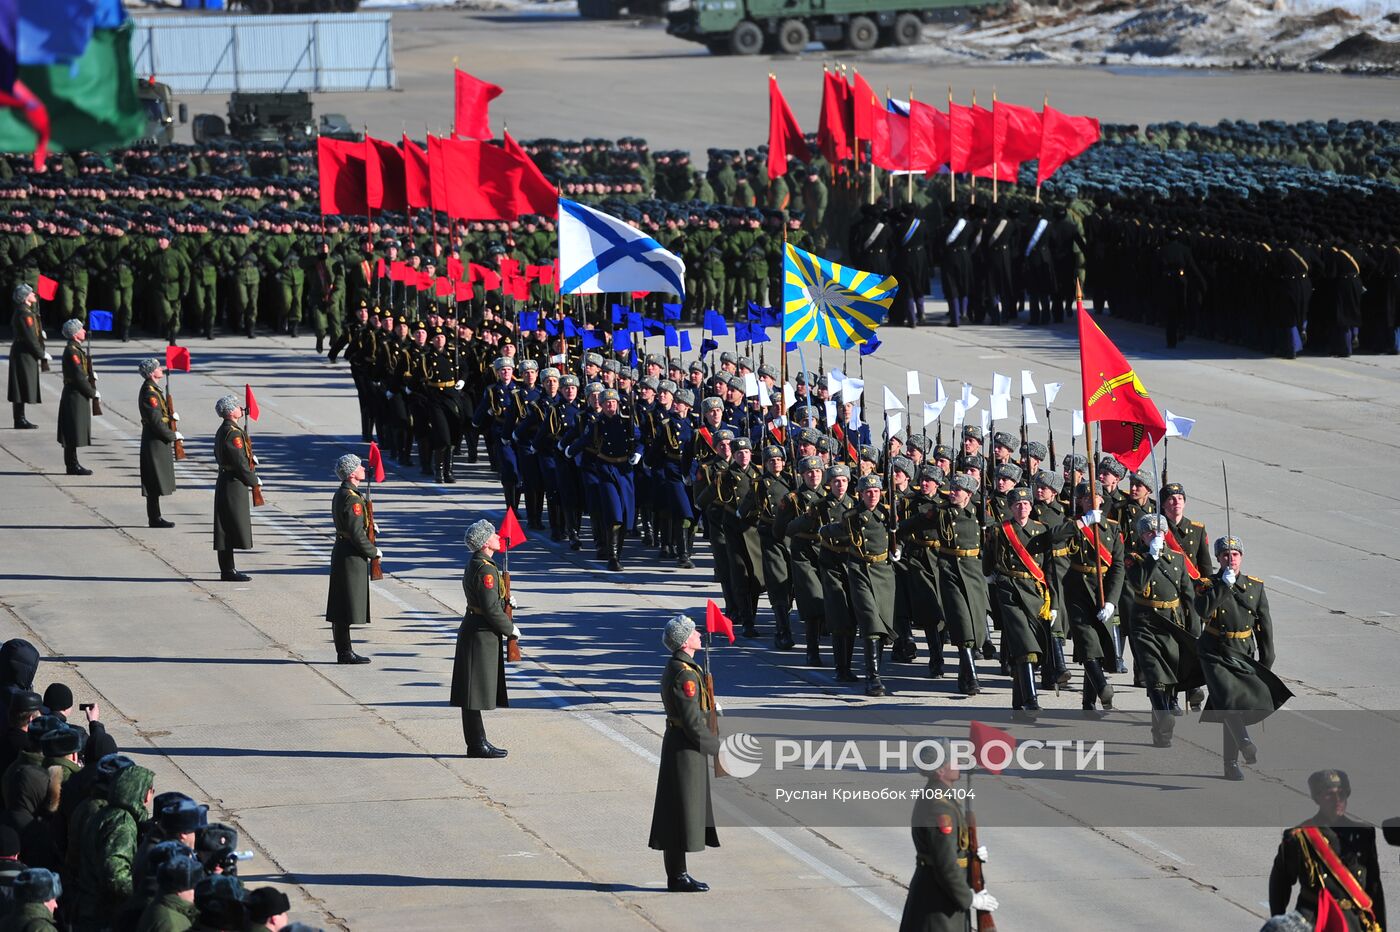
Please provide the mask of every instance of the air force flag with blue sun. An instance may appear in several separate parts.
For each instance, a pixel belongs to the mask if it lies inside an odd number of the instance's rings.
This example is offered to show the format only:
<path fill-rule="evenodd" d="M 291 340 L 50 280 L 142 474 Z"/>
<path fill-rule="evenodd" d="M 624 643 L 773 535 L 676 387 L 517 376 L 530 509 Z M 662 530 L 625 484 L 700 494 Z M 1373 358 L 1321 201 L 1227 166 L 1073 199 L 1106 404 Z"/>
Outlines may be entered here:
<path fill-rule="evenodd" d="M 672 294 L 684 300 L 685 265 L 682 259 L 662 247 L 656 240 L 620 219 L 579 203 L 559 198 L 558 234 L 562 294 L 647 291 Z"/>
<path fill-rule="evenodd" d="M 812 342 L 843 349 L 868 342 L 886 318 L 898 286 L 897 279 L 844 267 L 787 244 L 785 249 L 783 302 L 784 306 L 783 329 L 785 342 Z"/>

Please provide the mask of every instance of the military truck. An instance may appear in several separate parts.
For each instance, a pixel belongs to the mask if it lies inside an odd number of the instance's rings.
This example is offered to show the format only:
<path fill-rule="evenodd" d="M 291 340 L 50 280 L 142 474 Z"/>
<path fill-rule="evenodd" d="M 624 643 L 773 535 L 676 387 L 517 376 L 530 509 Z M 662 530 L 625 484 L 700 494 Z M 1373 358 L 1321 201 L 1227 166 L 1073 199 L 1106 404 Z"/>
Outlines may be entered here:
<path fill-rule="evenodd" d="M 134 144 L 139 145 L 164 146 L 174 142 L 175 122 L 187 123 L 189 118 L 187 105 L 183 103 L 175 104 L 171 87 L 152 78 L 137 82 L 137 95 L 146 114 L 146 130 L 142 137 Z"/>
<path fill-rule="evenodd" d="M 578 0 L 578 8 L 581 19 L 617 19 L 624 11 L 635 17 L 661 17 L 666 15 L 667 9 L 666 0 Z"/>
<path fill-rule="evenodd" d="M 954 9 L 995 5 L 1003 0 L 671 0 L 667 15 L 667 32 L 679 38 L 703 44 L 715 55 L 752 55 L 762 53 L 798 54 L 815 40 L 829 49 L 864 51 L 887 45 L 909 46 L 921 42 L 923 25 Z"/>

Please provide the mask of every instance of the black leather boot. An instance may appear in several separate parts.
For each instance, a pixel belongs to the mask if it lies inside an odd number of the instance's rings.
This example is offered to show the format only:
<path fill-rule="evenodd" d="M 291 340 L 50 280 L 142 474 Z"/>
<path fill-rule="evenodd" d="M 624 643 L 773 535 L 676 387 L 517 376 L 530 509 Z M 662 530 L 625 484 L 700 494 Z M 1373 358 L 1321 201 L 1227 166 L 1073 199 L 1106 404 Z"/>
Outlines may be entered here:
<path fill-rule="evenodd" d="M 775 612 L 775 624 L 774 647 L 779 650 L 787 650 L 792 648 L 795 644 L 790 625 L 790 610 Z"/>
<path fill-rule="evenodd" d="M 965 647 L 959 649 L 959 664 L 958 685 L 959 691 L 968 696 L 974 696 L 980 694 L 980 689 L 972 654 L 973 648 Z"/>
<path fill-rule="evenodd" d="M 886 691 L 879 674 L 879 655 L 882 642 L 877 638 L 864 638 L 866 675 L 865 695 L 872 697 L 882 697 L 886 695 Z"/>
<path fill-rule="evenodd" d="M 610 547 L 608 569 L 617 572 L 623 569 L 620 559 L 625 531 L 623 524 L 611 525 L 608 535 Z"/>
<path fill-rule="evenodd" d="M 806 650 L 806 666 L 819 668 L 823 665 L 820 653 L 820 634 L 818 626 L 814 623 L 804 621 Z"/>

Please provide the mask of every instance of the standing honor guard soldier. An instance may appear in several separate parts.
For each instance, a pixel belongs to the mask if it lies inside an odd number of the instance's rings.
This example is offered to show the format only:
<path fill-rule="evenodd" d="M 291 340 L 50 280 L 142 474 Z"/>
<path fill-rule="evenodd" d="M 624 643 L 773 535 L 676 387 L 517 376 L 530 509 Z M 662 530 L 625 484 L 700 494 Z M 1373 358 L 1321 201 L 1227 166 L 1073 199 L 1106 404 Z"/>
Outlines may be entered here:
<path fill-rule="evenodd" d="M 983 845 L 971 851 L 971 837 L 965 812 L 953 793 L 959 776 L 949 742 L 941 741 L 941 766 L 929 772 L 927 787 L 915 804 L 911 820 L 911 828 L 916 854 L 916 869 L 911 879 L 900 925 L 900 932 L 962 932 L 979 924 L 972 911 L 990 913 L 998 908 L 998 900 L 985 890 L 974 891 L 969 881 L 970 857 L 986 862 L 987 852 Z"/>
<path fill-rule="evenodd" d="M 247 582 L 251 577 L 235 569 L 234 551 L 251 549 L 253 542 L 251 522 L 251 490 L 261 485 L 249 447 L 247 435 L 236 423 L 243 415 L 243 408 L 236 395 L 228 394 L 217 400 L 214 410 L 224 420 L 215 437 L 214 448 L 218 472 L 215 488 L 213 533 L 222 582 Z"/>
<path fill-rule="evenodd" d="M 13 291 L 14 315 L 12 322 L 13 339 L 10 351 L 8 398 L 12 405 L 14 428 L 18 430 L 37 428 L 25 416 L 25 404 L 41 404 L 40 369 L 52 360 L 46 350 L 37 306 L 38 300 L 33 288 L 26 284 L 19 284 Z"/>
<path fill-rule="evenodd" d="M 693 655 L 701 646 L 701 637 L 693 621 L 681 614 L 670 618 L 663 632 L 662 644 L 672 654 L 661 679 L 660 690 L 666 716 L 649 847 L 663 852 L 668 892 L 707 892 L 710 886 L 689 876 L 685 854 L 719 846 L 710 789 L 710 757 L 719 754 L 720 740 L 708 727 L 708 716 L 715 700 L 706 687 L 704 671 Z"/>
<path fill-rule="evenodd" d="M 361 459 L 353 454 L 345 454 L 336 461 L 335 472 L 342 483 L 333 500 L 332 510 L 336 533 L 331 559 L 331 568 L 326 617 L 332 628 L 338 664 L 367 664 L 370 659 L 354 653 L 349 629 L 351 625 L 368 624 L 370 620 L 369 594 L 370 560 L 383 555 L 371 538 L 370 526 L 371 518 L 368 504 L 358 490 L 366 475 Z"/>
<path fill-rule="evenodd" d="M 139 460 L 142 493 L 146 498 L 148 523 L 151 528 L 170 528 L 175 525 L 162 517 L 159 498 L 171 494 L 176 490 L 175 463 L 175 443 L 184 439 L 177 429 L 179 416 L 171 408 L 167 397 L 160 384 L 165 374 L 164 366 L 158 358 L 146 358 L 137 367 L 144 380 L 138 396 L 138 407 L 142 423 Z"/>
<path fill-rule="evenodd" d="M 501 571 L 491 560 L 502 542 L 490 522 L 480 519 L 465 531 L 464 542 L 472 556 L 464 572 L 462 585 L 468 603 L 458 632 L 451 690 L 450 704 L 461 709 L 464 737 L 470 758 L 505 758 L 507 750 L 493 746 L 487 739 L 481 712 L 509 706 L 505 676 L 506 640 L 519 638 L 509 611 L 514 609 L 514 599 L 508 595 Z"/>
<path fill-rule="evenodd" d="M 92 471 L 78 463 L 77 448 L 91 445 L 91 420 L 94 402 L 100 399 L 82 343 L 86 337 L 86 330 L 81 320 L 74 318 L 63 323 L 62 334 L 67 341 L 62 360 L 63 387 L 60 399 L 57 426 L 57 440 L 63 447 L 67 475 L 91 475 Z"/>

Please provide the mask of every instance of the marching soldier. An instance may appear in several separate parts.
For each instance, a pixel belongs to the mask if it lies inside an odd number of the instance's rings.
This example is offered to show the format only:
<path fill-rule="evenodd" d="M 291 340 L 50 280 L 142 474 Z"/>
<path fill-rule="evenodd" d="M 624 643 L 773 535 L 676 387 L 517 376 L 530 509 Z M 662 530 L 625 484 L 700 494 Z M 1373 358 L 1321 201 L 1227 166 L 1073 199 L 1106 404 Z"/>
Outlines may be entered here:
<path fill-rule="evenodd" d="M 943 644 L 945 628 L 939 594 L 938 545 L 938 530 L 934 524 L 921 521 L 917 531 L 908 522 L 923 509 L 942 507 L 943 501 L 939 489 L 944 477 L 943 469 L 935 465 L 925 465 L 918 470 L 918 488 L 905 502 L 896 525 L 901 553 L 899 564 L 904 567 L 904 583 L 914 626 L 923 628 L 928 642 L 930 679 L 940 679 L 944 672 Z"/>
<path fill-rule="evenodd" d="M 63 324 L 62 333 L 67 342 L 62 359 L 63 387 L 60 399 L 57 426 L 57 440 L 63 447 L 67 475 L 91 476 L 92 472 L 78 462 L 77 448 L 91 445 L 92 400 L 100 399 L 83 344 L 87 334 L 82 322 L 74 317 Z"/>
<path fill-rule="evenodd" d="M 500 545 L 500 538 L 489 521 L 478 520 L 465 531 L 464 542 L 472 556 L 464 571 L 462 584 L 467 604 L 457 638 L 449 704 L 462 710 L 463 731 L 469 758 L 501 759 L 507 756 L 507 751 L 491 744 L 487 738 L 481 712 L 509 706 L 505 675 L 506 641 L 520 636 L 509 611 L 514 609 L 514 600 L 506 591 L 505 578 L 492 560 Z"/>
<path fill-rule="evenodd" d="M 821 667 L 820 647 L 824 618 L 824 598 L 821 574 L 821 554 L 815 514 L 825 496 L 823 485 L 825 471 L 821 458 L 815 455 L 806 455 L 799 462 L 800 486 L 786 496 L 775 517 L 773 533 L 788 540 L 792 587 L 805 636 L 806 664 L 811 667 Z"/>
<path fill-rule="evenodd" d="M 678 568 L 691 568 L 690 552 L 694 529 L 695 515 L 690 496 L 695 448 L 694 439 L 695 431 L 691 416 L 695 395 L 688 389 L 677 389 L 670 408 L 659 413 L 656 419 L 656 445 L 651 454 L 654 462 L 653 483 L 659 510 L 667 514 L 671 546 Z"/>
<path fill-rule="evenodd" d="M 155 290 L 155 298 L 159 314 L 158 324 L 164 331 L 169 344 L 175 346 L 180 328 L 182 304 L 190 285 L 190 268 L 188 260 L 181 250 L 171 248 L 173 233 L 162 229 L 156 236 L 157 248 L 149 255 L 147 273 Z"/>
<path fill-rule="evenodd" d="M 251 519 L 251 491 L 262 484 L 256 473 L 256 462 L 249 447 L 247 435 L 236 422 L 244 416 L 243 408 L 235 395 L 229 394 L 218 399 L 215 406 L 216 413 L 223 421 L 214 439 L 214 451 L 219 472 L 216 480 L 214 500 L 213 542 L 218 558 L 222 582 L 248 582 L 251 577 L 235 569 L 234 551 L 251 549 L 253 542 Z"/>
<path fill-rule="evenodd" d="M 360 413 L 361 436 L 364 442 L 369 442 L 372 438 L 376 420 L 375 413 L 378 408 L 378 389 L 374 379 L 374 363 L 378 352 L 379 330 L 371 322 L 368 307 L 362 302 L 355 312 L 355 317 L 344 330 L 333 339 L 328 356 L 329 361 L 334 363 L 343 350 L 350 365 L 352 377 L 356 390 Z M 386 440 L 381 434 L 380 441 Z"/>
<path fill-rule="evenodd" d="M 731 443 L 731 459 L 727 469 L 717 475 L 714 487 L 716 503 L 720 506 L 724 532 L 725 549 L 729 562 L 731 592 L 735 603 L 733 617 L 742 623 L 742 634 L 746 637 L 759 637 L 756 625 L 756 610 L 764 587 L 762 545 L 755 521 L 742 516 L 740 510 L 759 476 L 759 471 L 752 463 L 753 446 L 747 437 L 739 437 Z"/>
<path fill-rule="evenodd" d="M 1164 748 L 1171 746 L 1176 695 L 1180 690 L 1200 687 L 1202 680 L 1194 637 L 1194 587 L 1185 569 L 1182 558 L 1166 546 L 1167 519 L 1160 515 L 1147 515 L 1140 518 L 1136 529 L 1141 548 L 1132 553 L 1126 572 L 1125 586 L 1133 595 L 1133 612 L 1130 633 L 1135 661 L 1144 682 L 1153 711 L 1153 746 Z"/>
<path fill-rule="evenodd" d="M 765 449 L 763 472 L 751 486 L 749 494 L 739 509 L 740 520 L 751 520 L 756 523 L 762 564 L 762 578 L 775 619 L 774 647 L 779 650 L 788 650 L 795 645 L 790 626 L 790 617 L 793 600 L 789 550 L 785 536 L 776 530 L 779 511 L 785 499 L 792 493 L 785 470 L 786 454 L 781 446 L 771 445 Z"/>
<path fill-rule="evenodd" d="M 595 529 L 604 541 L 609 570 L 621 571 L 622 537 L 635 526 L 635 489 L 631 470 L 641 459 L 639 431 L 634 420 L 624 419 L 619 413 L 620 397 L 616 389 L 605 389 L 600 396 L 601 411 L 566 454 L 572 456 L 583 454 L 585 469 L 593 479 L 599 524 Z"/>
<path fill-rule="evenodd" d="M 28 283 L 15 286 L 13 294 L 15 312 L 12 321 L 13 339 L 10 350 L 8 398 L 12 405 L 14 429 L 18 430 L 38 428 L 26 418 L 25 404 L 41 404 L 40 372 L 42 365 L 51 361 L 51 356 L 45 349 L 43 332 L 37 307 L 38 299 L 33 288 Z"/>
<path fill-rule="evenodd" d="M 515 383 L 515 362 L 508 356 L 501 356 L 494 360 L 492 367 L 498 380 L 486 389 L 479 404 L 475 407 L 475 424 L 486 433 L 492 461 L 497 466 L 507 508 L 518 508 L 520 473 L 512 438 L 516 424 L 521 414 L 521 408 L 517 395 L 519 386 Z"/>
<path fill-rule="evenodd" d="M 367 664 L 371 660 L 354 652 L 350 634 L 350 625 L 370 624 L 370 602 L 369 597 L 370 561 L 383 555 L 371 538 L 371 517 L 368 504 L 358 490 L 367 475 L 360 458 L 353 454 L 346 454 L 337 460 L 334 471 L 342 483 L 333 500 L 332 511 L 336 534 L 332 555 L 326 617 L 331 626 L 338 664 Z"/>
<path fill-rule="evenodd" d="M 667 622 L 661 643 L 672 654 L 661 680 L 661 695 L 666 717 L 654 807 L 648 847 L 663 852 L 668 892 L 706 892 L 710 887 L 688 875 L 686 853 L 719 846 L 710 791 L 710 757 L 719 753 L 720 740 L 709 728 L 707 718 L 715 699 L 706 686 L 703 669 L 695 660 L 695 652 L 701 648 L 701 637 L 691 619 L 679 614 Z"/>
<path fill-rule="evenodd" d="M 175 525 L 161 516 L 160 496 L 173 494 L 176 488 L 174 444 L 184 439 L 178 428 L 179 415 L 172 409 L 168 399 L 160 384 L 166 372 L 159 359 L 149 358 L 139 363 L 138 370 L 144 380 L 138 396 L 138 408 L 142 423 L 139 462 L 142 492 L 146 499 L 148 523 L 151 528 L 171 529 Z"/>
<path fill-rule="evenodd" d="M 1104 710 L 1112 709 L 1113 688 L 1107 681 L 1104 665 L 1120 655 L 1123 642 L 1120 621 L 1115 618 L 1124 587 L 1125 568 L 1124 545 L 1118 525 L 1109 518 L 1098 524 L 1097 531 L 1079 527 L 1067 543 L 1069 567 L 1063 581 L 1064 600 L 1060 610 L 1067 614 L 1074 645 L 1073 660 L 1085 667 L 1082 706 L 1087 718 L 1102 718 L 1095 705 L 1100 702 Z M 1102 503 L 1101 495 L 1091 496 L 1088 483 L 1081 483 L 1076 491 L 1077 509 L 1085 513 L 1099 510 Z M 1103 579 L 1102 602 L 1099 596 L 1099 575 Z"/>
<path fill-rule="evenodd" d="M 1305 822 L 1284 832 L 1269 876 L 1269 907 L 1274 915 L 1286 913 L 1293 886 L 1300 887 L 1295 908 L 1316 923 L 1321 893 L 1325 890 L 1340 908 L 1347 929 L 1351 932 L 1383 932 L 1386 911 L 1373 826 L 1349 817 L 1346 813 L 1351 787 L 1346 771 L 1331 769 L 1312 773 L 1308 780 L 1309 793 L 1319 810 Z"/>
<path fill-rule="evenodd" d="M 819 528 L 823 544 L 842 553 L 845 560 L 844 573 L 847 584 L 847 596 L 852 621 L 864 645 L 866 668 L 866 696 L 883 697 L 886 691 L 879 674 L 885 648 L 894 638 L 895 577 L 889 559 L 888 512 L 881 504 L 882 482 L 878 475 L 866 475 L 856 482 L 857 504 L 843 513 L 838 521 Z"/>

